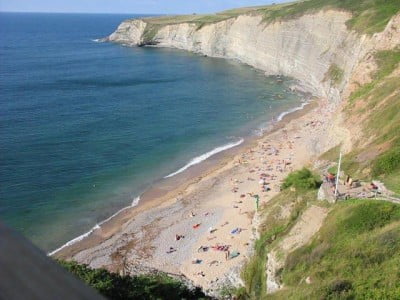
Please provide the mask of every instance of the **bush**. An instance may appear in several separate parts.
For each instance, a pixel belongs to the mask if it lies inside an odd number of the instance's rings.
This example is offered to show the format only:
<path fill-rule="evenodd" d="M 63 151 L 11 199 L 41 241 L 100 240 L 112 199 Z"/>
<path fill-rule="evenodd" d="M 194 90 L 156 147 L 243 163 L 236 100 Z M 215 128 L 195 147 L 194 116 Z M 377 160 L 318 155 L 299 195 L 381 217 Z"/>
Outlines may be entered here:
<path fill-rule="evenodd" d="M 353 287 L 351 282 L 347 280 L 342 280 L 338 279 L 340 280 L 335 280 L 328 285 L 325 292 L 326 299 L 352 299 L 355 298 L 351 295 L 348 294 L 350 294 Z"/>
<path fill-rule="evenodd" d="M 238 288 L 230 286 L 223 286 L 220 292 L 220 297 L 223 299 L 228 299 L 245 300 L 250 299 L 250 297 L 247 292 L 245 287 L 240 287 Z"/>
<path fill-rule="evenodd" d="M 344 71 L 336 64 L 332 64 L 328 70 L 327 75 L 329 78 L 334 84 L 335 85 L 339 85 L 343 80 L 344 75 Z"/>
<path fill-rule="evenodd" d="M 305 168 L 301 169 L 301 170 L 290 173 L 285 179 L 282 186 L 283 189 L 286 189 L 290 187 L 293 187 L 299 190 L 306 190 L 317 189 L 321 185 L 321 181 L 309 170 Z"/>
<path fill-rule="evenodd" d="M 385 153 L 378 158 L 375 162 L 373 168 L 373 173 L 376 177 L 378 175 L 389 174 L 399 169 L 400 169 L 400 148 L 395 148 Z"/>
<path fill-rule="evenodd" d="M 121 276 L 118 274 L 109 272 L 104 269 L 92 269 L 87 266 L 74 262 L 58 261 L 61 265 L 82 280 L 95 289 L 104 296 L 109 299 L 166 299 L 194 299 L 207 298 L 200 289 L 190 290 L 181 282 L 163 274 L 132 276 Z"/>

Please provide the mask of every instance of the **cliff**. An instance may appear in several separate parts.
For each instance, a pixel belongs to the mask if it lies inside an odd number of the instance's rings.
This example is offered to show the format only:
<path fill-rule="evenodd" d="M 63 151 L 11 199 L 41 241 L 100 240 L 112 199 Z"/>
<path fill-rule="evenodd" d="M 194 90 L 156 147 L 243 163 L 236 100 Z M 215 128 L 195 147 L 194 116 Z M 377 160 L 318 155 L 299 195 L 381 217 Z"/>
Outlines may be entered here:
<path fill-rule="evenodd" d="M 189 22 L 166 24 L 154 24 L 142 19 L 125 21 L 108 37 L 108 41 L 131 45 L 156 45 L 160 47 L 171 47 L 190 51 L 210 56 L 234 59 L 264 71 L 268 74 L 279 74 L 292 77 L 301 81 L 306 88 L 316 96 L 339 101 L 353 71 L 363 57 L 377 44 L 375 40 L 380 38 L 377 34 L 373 37 L 362 35 L 347 29 L 346 23 L 351 17 L 351 13 L 333 10 L 327 10 L 304 15 L 294 19 L 282 20 L 270 23 L 264 23 L 261 15 L 242 15 L 222 21 L 205 24 L 201 26 L 197 23 Z"/>
<path fill-rule="evenodd" d="M 210 56 L 234 59 L 264 71 L 268 74 L 280 74 L 293 77 L 299 80 L 316 96 L 338 100 L 350 74 L 360 57 L 364 54 L 363 39 L 356 34 L 347 30 L 345 23 L 350 17 L 349 13 L 333 11 L 326 11 L 304 16 L 297 19 L 269 24 L 263 24 L 261 16 L 241 15 L 235 18 L 205 25 L 199 29 L 197 24 L 191 23 L 184 23 L 161 26 L 154 33 L 150 40 L 146 40 L 145 28 L 150 25 L 143 20 L 125 21 L 118 27 L 117 31 L 110 35 L 109 40 L 115 42 L 131 45 L 153 44 L 162 47 L 171 47 L 190 51 Z M 333 66 L 337 66 L 344 72 L 343 81 L 335 83 L 328 79 L 328 70 Z"/>

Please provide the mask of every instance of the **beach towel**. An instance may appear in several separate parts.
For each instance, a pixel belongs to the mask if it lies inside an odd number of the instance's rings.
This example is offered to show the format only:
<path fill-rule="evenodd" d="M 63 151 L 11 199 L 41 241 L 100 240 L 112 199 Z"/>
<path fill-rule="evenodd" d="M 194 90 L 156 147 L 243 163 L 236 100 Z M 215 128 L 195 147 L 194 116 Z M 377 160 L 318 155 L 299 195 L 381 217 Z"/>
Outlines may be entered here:
<path fill-rule="evenodd" d="M 231 259 L 239 256 L 240 254 L 240 252 L 239 252 L 235 250 L 236 251 L 232 251 L 229 256 L 229 259 Z"/>
<path fill-rule="evenodd" d="M 231 233 L 232 234 L 238 234 L 242 231 L 241 230 L 240 228 L 236 228 L 232 230 Z"/>

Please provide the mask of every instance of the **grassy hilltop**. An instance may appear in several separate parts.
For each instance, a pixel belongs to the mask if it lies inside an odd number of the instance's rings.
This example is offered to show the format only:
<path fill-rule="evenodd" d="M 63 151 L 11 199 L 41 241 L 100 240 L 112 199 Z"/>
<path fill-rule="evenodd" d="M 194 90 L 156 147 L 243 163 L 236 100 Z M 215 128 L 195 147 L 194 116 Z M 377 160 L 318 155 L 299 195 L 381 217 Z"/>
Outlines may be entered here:
<path fill-rule="evenodd" d="M 216 14 L 200 15 L 195 14 L 191 15 L 167 16 L 142 19 L 149 24 L 149 30 L 159 28 L 160 26 L 183 23 L 194 23 L 200 28 L 205 25 L 237 17 L 241 15 L 259 15 L 263 17 L 263 22 L 268 23 L 279 20 L 285 20 L 298 17 L 308 13 L 316 12 L 321 10 L 332 9 L 342 10 L 350 12 L 353 16 L 348 23 L 348 27 L 362 33 L 372 34 L 383 30 L 388 22 L 400 9 L 400 2 L 397 0 L 310 0 L 306 1 L 300 1 L 274 5 L 250 7 L 227 10 Z"/>

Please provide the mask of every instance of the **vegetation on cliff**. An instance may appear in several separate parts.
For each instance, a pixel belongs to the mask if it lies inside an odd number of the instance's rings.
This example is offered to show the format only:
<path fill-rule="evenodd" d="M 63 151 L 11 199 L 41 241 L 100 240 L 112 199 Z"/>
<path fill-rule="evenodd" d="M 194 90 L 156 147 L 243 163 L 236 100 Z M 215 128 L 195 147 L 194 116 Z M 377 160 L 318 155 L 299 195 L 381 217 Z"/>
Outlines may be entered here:
<path fill-rule="evenodd" d="M 108 299 L 138 299 L 142 300 L 149 299 L 209 299 L 199 289 L 191 290 L 186 287 L 183 283 L 164 274 L 132 276 L 121 276 L 115 273 L 111 273 L 104 269 L 92 269 L 87 266 L 73 262 L 59 261 L 61 265 L 86 283 Z"/>
<path fill-rule="evenodd" d="M 300 248 L 291 253 L 287 259 L 282 273 L 282 277 L 285 288 L 273 295 L 272 299 L 400 299 L 400 275 L 398 267 L 400 263 L 400 206 L 395 204 L 369 200 L 352 200 L 337 204 L 333 209 L 318 234 L 310 244 Z"/>
<path fill-rule="evenodd" d="M 325 77 L 325 80 L 332 80 L 330 81 L 334 84 L 332 85 L 338 86 L 343 80 L 344 75 L 344 71 L 336 64 L 332 64 L 328 70 L 328 71 Z"/>
<path fill-rule="evenodd" d="M 268 253 L 290 230 L 300 217 L 307 206 L 312 203 L 320 205 L 323 203 L 316 203 L 316 196 L 317 194 L 316 189 L 320 183 L 308 169 L 304 169 L 292 173 L 285 179 L 284 183 L 285 189 L 265 205 L 260 212 L 261 217 L 263 221 L 259 227 L 260 237 L 255 244 L 255 253 L 246 265 L 242 273 L 242 276 L 245 283 L 245 292 L 241 289 L 231 292 L 243 299 L 261 299 L 266 296 L 266 279 L 265 267 Z"/>
<path fill-rule="evenodd" d="M 317 176 L 312 173 L 309 169 L 305 168 L 302 169 L 291 173 L 285 178 L 281 188 L 286 189 L 292 187 L 296 189 L 301 191 L 310 190 L 318 188 L 321 184 L 321 182 Z"/>
<path fill-rule="evenodd" d="M 191 23 L 196 25 L 198 30 L 203 26 L 237 17 L 241 15 L 262 15 L 264 23 L 270 23 L 279 20 L 285 20 L 297 18 L 308 13 L 312 13 L 328 9 L 333 9 L 347 11 L 351 13 L 352 15 L 347 24 L 349 28 L 361 33 L 371 34 L 382 31 L 393 16 L 400 11 L 400 1 L 396 0 L 308 0 L 304 1 L 297 1 L 288 3 L 233 9 L 214 14 L 204 15 L 199 15 L 195 14 L 191 15 L 167 16 L 143 19 L 148 25 L 145 31 L 153 32 L 158 30 L 160 26 L 177 24 L 182 23 Z M 146 38 L 155 36 L 149 33 Z"/>
<path fill-rule="evenodd" d="M 347 11 L 351 13 L 352 17 L 347 24 L 350 29 L 353 29 L 361 33 L 366 33 L 370 34 L 382 31 L 391 18 L 400 11 L 400 2 L 397 0 L 309 0 L 305 1 L 294 2 L 277 9 L 271 9 L 268 7 L 259 11 L 263 13 L 265 22 L 271 22 L 280 19 L 288 19 L 301 16 L 307 13 L 315 12 L 324 9 L 335 9 Z"/>
<path fill-rule="evenodd" d="M 356 120 L 361 120 L 360 125 L 362 132 L 358 133 L 358 137 L 352 151 L 344 156 L 342 168 L 345 172 L 356 178 L 367 180 L 380 179 L 393 191 L 400 195 L 400 94 L 399 85 L 400 77 L 398 71 L 400 63 L 400 48 L 395 50 L 381 51 L 374 54 L 374 60 L 377 66 L 370 82 L 361 86 L 351 94 L 345 112 L 350 123 Z M 340 147 L 336 146 L 320 157 L 333 161 L 337 159 Z"/>
<path fill-rule="evenodd" d="M 318 233 L 310 243 L 290 253 L 285 262 L 283 269 L 279 275 L 284 285 L 283 289 L 273 294 L 266 294 L 266 274 L 265 270 L 268 252 L 284 238 L 297 221 L 306 207 L 311 204 L 325 205 L 321 202 L 316 202 L 316 192 L 311 190 L 298 192 L 286 190 L 273 199 L 264 208 L 262 212 L 264 220 L 260 228 L 260 239 L 256 242 L 254 255 L 247 264 L 243 272 L 246 288 L 230 291 L 240 299 L 398 299 L 400 295 L 400 274 L 398 268 L 400 264 L 400 205 L 374 200 L 351 200 L 331 206 L 331 211 Z M 281 219 L 281 209 L 291 203 L 295 205 L 289 217 Z"/>

